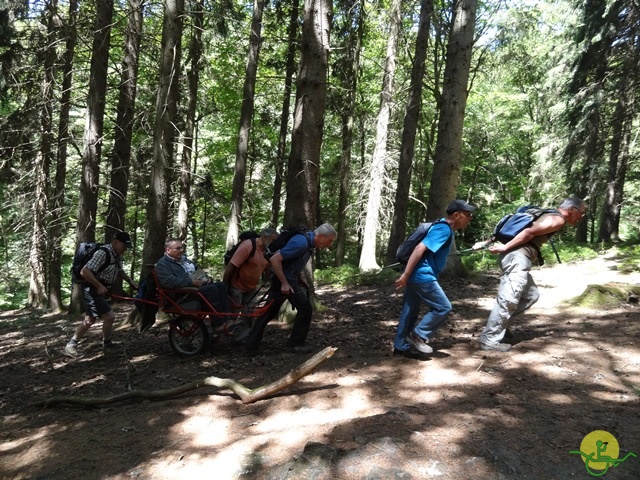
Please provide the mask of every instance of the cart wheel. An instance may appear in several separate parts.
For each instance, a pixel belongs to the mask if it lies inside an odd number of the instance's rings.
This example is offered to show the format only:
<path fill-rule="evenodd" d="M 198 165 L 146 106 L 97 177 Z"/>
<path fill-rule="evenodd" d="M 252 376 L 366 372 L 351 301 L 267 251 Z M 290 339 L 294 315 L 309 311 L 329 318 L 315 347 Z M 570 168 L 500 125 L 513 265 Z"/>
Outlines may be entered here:
<path fill-rule="evenodd" d="M 170 321 L 169 340 L 172 349 L 178 354 L 182 356 L 192 356 L 203 352 L 209 344 L 209 334 L 205 323 L 196 317 L 182 315 Z"/>

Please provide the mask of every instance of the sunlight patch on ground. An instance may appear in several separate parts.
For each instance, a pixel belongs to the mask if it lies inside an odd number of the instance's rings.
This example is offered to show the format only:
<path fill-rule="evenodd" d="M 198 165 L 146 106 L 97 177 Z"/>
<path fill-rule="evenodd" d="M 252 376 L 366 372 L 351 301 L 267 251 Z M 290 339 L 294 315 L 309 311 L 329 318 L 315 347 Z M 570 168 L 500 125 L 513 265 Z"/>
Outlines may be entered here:
<path fill-rule="evenodd" d="M 576 400 L 573 396 L 565 394 L 556 393 L 552 393 L 542 397 L 542 398 L 551 403 L 559 405 L 570 405 L 574 404 Z"/>
<path fill-rule="evenodd" d="M 24 436 L 12 441 L 3 441 L 0 445 L 0 452 L 9 453 L 19 451 L 24 452 L 17 456 L 12 456 L 10 460 L 3 461 L 3 467 L 10 468 L 15 471 L 19 471 L 23 470 L 28 471 L 31 465 L 38 465 L 42 458 L 46 458 L 51 453 L 53 446 L 52 440 L 60 429 L 52 427 L 46 427 L 36 431 L 33 435 Z"/>
<path fill-rule="evenodd" d="M 363 389 L 341 390 L 337 400 L 341 402 L 339 406 L 330 406 L 326 409 L 301 408 L 295 411 L 285 411 L 277 413 L 260 422 L 256 429 L 256 433 L 272 434 L 276 432 L 286 432 L 287 436 L 292 436 L 296 432 L 304 432 L 304 428 L 319 427 L 343 421 L 348 421 L 358 417 L 381 413 L 384 409 L 376 409 L 372 407 L 372 403 Z"/>
<path fill-rule="evenodd" d="M 475 377 L 476 373 L 475 370 L 467 372 L 461 375 L 460 371 L 453 368 L 441 368 L 435 369 L 431 368 L 422 370 L 421 374 L 421 378 L 424 384 L 434 387 L 443 386 L 448 386 L 464 384 L 471 381 L 471 377 Z"/>
<path fill-rule="evenodd" d="M 182 435 L 186 432 L 192 439 L 192 443 L 196 445 L 206 446 L 227 445 L 230 439 L 228 428 L 230 423 L 228 419 L 220 417 L 216 414 L 210 415 L 189 415 L 186 420 L 177 425 L 174 429 L 178 435 Z"/>

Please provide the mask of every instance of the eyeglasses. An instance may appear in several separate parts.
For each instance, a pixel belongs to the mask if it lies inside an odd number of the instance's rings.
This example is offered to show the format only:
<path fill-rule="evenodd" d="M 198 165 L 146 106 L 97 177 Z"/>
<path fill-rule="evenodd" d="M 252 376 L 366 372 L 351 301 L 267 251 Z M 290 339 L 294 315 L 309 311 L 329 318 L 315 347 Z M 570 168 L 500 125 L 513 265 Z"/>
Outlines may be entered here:
<path fill-rule="evenodd" d="M 184 246 L 180 246 L 176 247 L 171 247 L 171 249 L 176 250 L 184 250 Z"/>

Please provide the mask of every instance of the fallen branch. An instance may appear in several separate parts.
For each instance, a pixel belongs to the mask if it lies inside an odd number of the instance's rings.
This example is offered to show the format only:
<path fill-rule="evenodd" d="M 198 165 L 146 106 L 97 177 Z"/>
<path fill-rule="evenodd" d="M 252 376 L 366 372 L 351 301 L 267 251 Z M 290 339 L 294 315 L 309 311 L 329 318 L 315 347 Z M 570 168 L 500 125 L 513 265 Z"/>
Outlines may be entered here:
<path fill-rule="evenodd" d="M 89 406 L 103 405 L 131 399 L 155 400 L 171 398 L 189 391 L 208 386 L 228 389 L 234 392 L 241 400 L 243 404 L 250 404 L 268 397 L 280 391 L 297 382 L 331 357 L 338 348 L 327 347 L 299 366 L 275 382 L 254 389 L 250 389 L 232 379 L 215 377 L 207 377 L 202 380 L 196 381 L 171 389 L 152 391 L 137 390 L 103 398 L 88 398 L 68 396 L 53 397 L 36 403 L 33 405 L 47 407 L 60 404 L 67 404 Z"/>

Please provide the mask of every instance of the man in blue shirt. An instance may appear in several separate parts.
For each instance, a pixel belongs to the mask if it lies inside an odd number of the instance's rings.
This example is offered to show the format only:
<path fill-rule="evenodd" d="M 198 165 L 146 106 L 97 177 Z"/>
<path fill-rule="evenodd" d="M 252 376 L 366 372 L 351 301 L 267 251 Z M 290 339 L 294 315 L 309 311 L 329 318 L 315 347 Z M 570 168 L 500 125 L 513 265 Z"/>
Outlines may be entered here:
<path fill-rule="evenodd" d="M 276 317 L 283 303 L 288 300 L 293 308 L 297 310 L 290 336 L 286 346 L 288 350 L 294 353 L 310 353 L 313 349 L 304 343 L 310 327 L 312 315 L 312 306 L 307 295 L 307 287 L 300 277 L 314 250 L 331 247 L 337 236 L 336 230 L 330 224 L 326 223 L 316 228 L 313 232 L 299 233 L 290 238 L 288 242 L 270 258 L 272 272 L 270 289 L 268 298 L 274 300 L 269 310 L 255 321 L 251 331 L 245 342 L 245 348 L 247 352 L 254 352 L 260 345 L 267 323 Z"/>
<path fill-rule="evenodd" d="M 444 268 L 453 242 L 454 230 L 465 229 L 472 219 L 472 213 L 476 208 L 461 200 L 453 200 L 446 209 L 447 216 L 433 223 L 426 236 L 414 249 L 401 276 L 395 282 L 396 288 L 405 287 L 402 309 L 394 342 L 394 354 L 416 359 L 422 354 L 428 354 L 434 352 L 428 341 L 444 321 L 452 308 L 451 304 L 437 281 L 437 277 Z M 426 303 L 430 311 L 417 323 L 421 302 Z"/>

